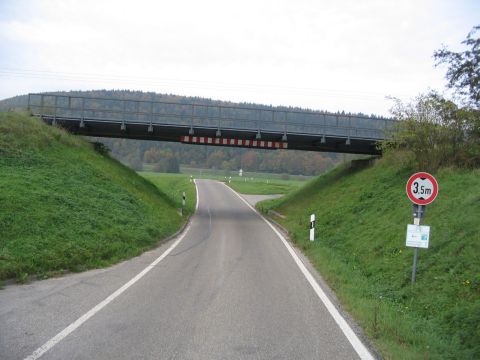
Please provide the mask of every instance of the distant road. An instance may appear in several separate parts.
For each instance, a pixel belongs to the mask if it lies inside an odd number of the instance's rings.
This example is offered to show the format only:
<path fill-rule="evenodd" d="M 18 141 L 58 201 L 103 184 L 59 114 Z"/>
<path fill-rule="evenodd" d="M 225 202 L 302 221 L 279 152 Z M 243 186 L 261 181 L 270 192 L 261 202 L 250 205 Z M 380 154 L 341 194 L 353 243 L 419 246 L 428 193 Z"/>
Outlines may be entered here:
<path fill-rule="evenodd" d="M 22 286 L 9 286 L 0 291 L 0 359 L 23 359 L 35 353 L 45 359 L 358 359 L 359 355 L 322 302 L 286 247 L 268 224 L 231 190 L 221 183 L 198 179 L 199 207 L 183 237 L 175 239 L 155 250 L 136 258 L 104 270 L 96 270 L 38 282 Z M 142 275 L 127 283 L 146 268 Z M 169 248 L 169 254 L 158 259 Z M 148 267 L 156 259 L 157 263 Z"/>

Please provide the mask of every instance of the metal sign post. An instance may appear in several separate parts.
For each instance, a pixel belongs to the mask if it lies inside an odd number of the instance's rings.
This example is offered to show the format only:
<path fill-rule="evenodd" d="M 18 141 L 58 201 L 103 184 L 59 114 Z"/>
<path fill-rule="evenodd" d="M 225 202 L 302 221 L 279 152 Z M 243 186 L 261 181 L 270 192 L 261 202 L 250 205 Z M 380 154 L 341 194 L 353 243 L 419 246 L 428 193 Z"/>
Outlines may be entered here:
<path fill-rule="evenodd" d="M 423 205 L 413 204 L 413 208 L 414 224 L 416 226 L 420 226 L 420 223 L 421 219 L 424 215 L 427 206 Z M 413 262 L 412 268 L 411 283 L 414 284 L 416 279 L 416 272 L 418 257 L 418 253 L 419 247 L 415 245 L 414 249 L 414 253 Z M 407 243 L 408 241 L 408 235 L 407 236 Z M 407 234 L 408 234 L 408 230 L 407 229 Z"/>
<path fill-rule="evenodd" d="M 413 174 L 407 182 L 406 189 L 407 195 L 413 203 L 413 210 L 414 224 L 407 226 L 406 246 L 414 247 L 414 251 L 411 280 L 411 283 L 414 284 L 416 280 L 416 273 L 418 258 L 418 252 L 419 248 L 428 248 L 429 243 L 430 227 L 428 226 L 420 226 L 421 219 L 424 217 L 426 210 L 426 205 L 434 201 L 438 193 L 438 183 L 433 176 L 424 172 Z"/>

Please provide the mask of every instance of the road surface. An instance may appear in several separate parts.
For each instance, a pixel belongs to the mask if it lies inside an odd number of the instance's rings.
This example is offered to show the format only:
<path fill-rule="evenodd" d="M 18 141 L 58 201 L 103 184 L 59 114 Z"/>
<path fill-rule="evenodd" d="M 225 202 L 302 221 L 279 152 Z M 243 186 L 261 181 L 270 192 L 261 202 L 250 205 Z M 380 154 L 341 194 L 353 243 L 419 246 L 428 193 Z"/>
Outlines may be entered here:
<path fill-rule="evenodd" d="M 232 191 L 223 184 L 207 180 L 197 180 L 199 203 L 197 211 L 183 235 L 146 254 L 108 269 L 95 270 L 20 286 L 8 286 L 0 292 L 0 359 L 79 359 L 359 359 L 359 355 L 317 294 L 282 241 L 269 225 Z M 144 272 L 134 282 L 130 280 L 147 268 Z M 157 258 L 155 265 L 149 265 Z"/>

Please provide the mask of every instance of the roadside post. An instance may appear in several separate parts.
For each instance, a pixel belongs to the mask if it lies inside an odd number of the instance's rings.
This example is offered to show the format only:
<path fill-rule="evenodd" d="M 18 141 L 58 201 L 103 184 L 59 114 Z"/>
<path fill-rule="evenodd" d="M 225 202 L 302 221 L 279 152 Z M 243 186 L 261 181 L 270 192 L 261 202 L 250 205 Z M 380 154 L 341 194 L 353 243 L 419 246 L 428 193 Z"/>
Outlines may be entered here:
<path fill-rule="evenodd" d="M 311 214 L 310 219 L 310 241 L 314 241 L 315 223 L 315 214 Z"/>
<path fill-rule="evenodd" d="M 181 215 L 183 216 L 186 203 L 186 194 L 184 191 L 182 194 L 182 204 Z"/>
<path fill-rule="evenodd" d="M 434 201 L 438 193 L 438 183 L 434 177 L 430 174 L 425 172 L 420 172 L 412 175 L 407 182 L 406 187 L 407 196 L 413 203 L 413 210 L 414 224 L 407 224 L 406 247 L 414 247 L 414 253 L 411 279 L 411 283 L 414 284 L 416 280 L 416 271 L 418 259 L 418 252 L 419 248 L 428 248 L 429 244 L 430 230 L 430 226 L 421 226 L 420 223 L 426 212 L 426 205 L 427 205 Z"/>

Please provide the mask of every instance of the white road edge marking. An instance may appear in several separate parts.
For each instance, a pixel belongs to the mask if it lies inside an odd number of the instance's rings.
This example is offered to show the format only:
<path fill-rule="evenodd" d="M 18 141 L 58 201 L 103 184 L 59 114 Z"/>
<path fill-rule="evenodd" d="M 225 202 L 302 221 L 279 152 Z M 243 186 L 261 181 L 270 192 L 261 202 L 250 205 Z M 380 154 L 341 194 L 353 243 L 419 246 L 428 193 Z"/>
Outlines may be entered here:
<path fill-rule="evenodd" d="M 375 359 L 366 347 L 361 341 L 328 297 L 298 256 L 292 247 L 279 231 L 261 214 L 252 206 L 239 194 L 230 187 L 224 183 L 222 183 L 238 197 L 252 210 L 269 225 L 285 246 L 299 268 L 317 295 L 323 303 L 354 349 L 362 360 L 373 360 Z"/>
<path fill-rule="evenodd" d="M 190 229 L 190 225 L 188 225 L 181 235 L 167 250 L 133 278 L 101 302 L 87 312 L 37 349 L 30 355 L 23 360 L 35 360 L 40 358 L 44 354 L 65 338 L 98 312 L 119 296 L 143 277 L 174 250 L 177 245 L 181 242 Z M 194 179 L 196 191 L 196 200 L 197 198 L 196 211 L 198 208 L 199 198 L 197 185 Z"/>

